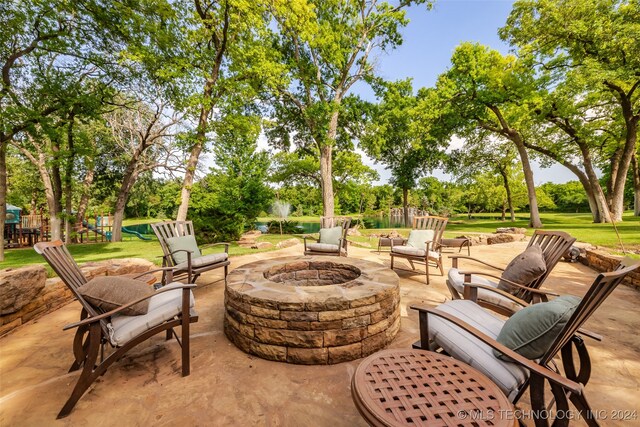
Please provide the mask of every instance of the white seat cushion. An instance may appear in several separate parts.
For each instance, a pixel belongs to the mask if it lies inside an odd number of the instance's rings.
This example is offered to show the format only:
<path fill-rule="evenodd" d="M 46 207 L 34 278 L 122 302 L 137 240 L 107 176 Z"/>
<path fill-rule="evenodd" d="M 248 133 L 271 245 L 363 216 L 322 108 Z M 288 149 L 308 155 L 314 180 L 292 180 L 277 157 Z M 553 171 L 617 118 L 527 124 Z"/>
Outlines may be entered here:
<path fill-rule="evenodd" d="M 339 252 L 339 246 L 334 244 L 322 243 L 311 243 L 306 245 L 306 249 L 310 251 L 319 252 L 325 252 L 329 253 L 334 252 L 336 253 Z"/>
<path fill-rule="evenodd" d="M 392 248 L 392 252 L 402 254 L 416 256 L 420 257 L 424 257 L 426 253 L 427 252 L 423 249 L 416 248 L 411 246 L 393 246 Z"/>
<path fill-rule="evenodd" d="M 425 250 L 409 246 L 393 246 L 392 252 L 406 255 L 410 255 L 420 257 L 425 257 Z M 439 252 L 429 250 L 429 257 L 437 259 L 441 257 Z"/>
<path fill-rule="evenodd" d="M 508 299 L 508 298 L 493 292 L 482 289 L 478 289 L 478 299 L 497 306 L 505 308 L 513 312 L 519 311 L 523 307 Z M 450 284 L 459 292 L 461 296 L 464 294 L 464 275 L 459 273 L 458 269 L 453 268 L 448 271 L 448 279 Z M 489 286 L 498 289 L 498 283 L 478 275 L 471 275 L 471 283 Z"/>
<path fill-rule="evenodd" d="M 204 255 L 197 258 L 192 258 L 191 265 L 192 263 L 192 268 L 196 268 L 208 265 L 210 265 L 225 261 L 229 258 L 227 253 L 215 253 L 213 254 Z M 186 261 L 175 266 L 176 270 L 180 271 L 188 269 L 188 264 Z"/>
<path fill-rule="evenodd" d="M 430 315 L 428 321 L 430 339 L 454 358 L 466 363 L 477 369 L 486 375 L 500 387 L 510 400 L 514 400 L 520 386 L 526 381 L 529 375 L 528 370 L 514 363 L 503 361 L 495 357 L 491 347 L 482 342 L 447 320 Z M 452 315 L 467 323 L 495 340 L 505 322 L 488 311 L 471 301 L 465 300 L 453 300 L 440 305 L 437 309 Z"/>
<path fill-rule="evenodd" d="M 160 289 L 177 288 L 173 290 L 163 292 L 153 296 L 149 300 L 148 314 L 136 316 L 114 315 L 108 325 L 110 342 L 115 346 L 120 346 L 137 336 L 143 332 L 177 316 L 182 311 L 182 289 L 178 288 L 181 284 L 182 283 L 174 282 Z M 193 294 L 190 290 L 190 307 L 193 308 L 195 304 Z"/>

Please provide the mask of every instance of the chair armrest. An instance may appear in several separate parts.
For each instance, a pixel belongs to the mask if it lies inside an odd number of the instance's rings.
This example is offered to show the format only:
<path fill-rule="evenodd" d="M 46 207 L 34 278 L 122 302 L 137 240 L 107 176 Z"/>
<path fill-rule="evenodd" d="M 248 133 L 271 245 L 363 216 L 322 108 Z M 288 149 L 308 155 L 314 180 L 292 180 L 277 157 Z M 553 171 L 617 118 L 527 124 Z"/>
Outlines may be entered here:
<path fill-rule="evenodd" d="M 225 247 L 225 253 L 229 254 L 228 253 L 230 243 L 224 242 L 216 242 L 218 243 L 214 243 L 208 244 L 206 246 L 207 248 L 210 247 L 224 245 Z"/>
<path fill-rule="evenodd" d="M 110 317 L 117 314 L 123 310 L 152 297 L 161 293 L 162 293 L 177 289 L 181 289 L 185 290 L 194 288 L 197 286 L 194 284 L 179 284 L 181 285 L 170 288 L 162 288 L 150 295 L 135 300 L 108 312 L 95 316 L 87 318 L 79 322 L 74 323 L 64 326 L 62 330 L 66 330 L 81 326 L 90 324 Z"/>
<path fill-rule="evenodd" d="M 314 237 L 310 235 L 305 235 L 304 237 L 303 235 L 304 251 L 308 250 L 307 249 L 307 239 L 311 239 L 315 241 L 315 243 L 318 243 L 319 239 L 317 239 Z"/>
<path fill-rule="evenodd" d="M 579 328 L 576 332 L 582 335 L 588 336 L 589 337 L 597 341 L 602 341 L 603 337 L 600 335 L 591 331 L 581 328 Z"/>
<path fill-rule="evenodd" d="M 458 260 L 461 259 L 465 259 L 479 263 L 500 271 L 504 271 L 504 268 L 489 263 L 478 259 L 473 257 L 461 255 L 451 255 L 448 257 L 452 260 L 453 268 L 458 268 Z"/>
<path fill-rule="evenodd" d="M 405 244 L 409 240 L 401 237 L 397 237 L 399 238 L 389 238 L 390 242 L 390 247 L 392 251 L 394 244 L 394 240 L 401 238 L 402 240 L 402 244 L 400 246 L 406 245 Z"/>
<path fill-rule="evenodd" d="M 472 302 L 477 302 L 478 298 L 478 289 L 482 289 L 500 295 L 521 306 L 526 307 L 530 305 L 530 304 L 519 298 L 513 295 L 508 292 L 489 286 L 481 284 L 468 283 L 464 283 L 464 288 L 463 295 L 464 299 L 474 301 Z"/>
<path fill-rule="evenodd" d="M 175 267 L 160 267 L 162 268 L 158 268 L 147 271 L 142 273 L 138 275 L 133 277 L 134 280 L 149 274 L 162 271 L 171 271 L 175 269 Z"/>
<path fill-rule="evenodd" d="M 434 308 L 421 307 L 412 305 L 411 308 L 417 310 L 421 315 L 421 329 L 423 317 L 426 320 L 428 313 L 439 317 L 452 323 L 489 346 L 507 356 L 514 362 L 522 366 L 531 372 L 541 376 L 567 390 L 578 395 L 582 394 L 583 386 L 580 384 L 570 380 L 549 369 L 535 363 L 510 349 L 463 321 L 455 317 Z M 426 326 L 428 335 L 428 325 L 424 325 Z M 428 346 L 428 339 L 426 344 Z"/>
<path fill-rule="evenodd" d="M 546 291 L 539 289 L 535 288 L 531 288 L 503 278 L 489 273 L 481 272 L 459 271 L 459 273 L 464 275 L 466 280 L 467 276 L 476 275 L 488 276 L 489 277 L 507 282 L 509 285 L 525 291 L 540 295 L 549 296 L 559 296 L 559 294 L 550 291 Z"/>

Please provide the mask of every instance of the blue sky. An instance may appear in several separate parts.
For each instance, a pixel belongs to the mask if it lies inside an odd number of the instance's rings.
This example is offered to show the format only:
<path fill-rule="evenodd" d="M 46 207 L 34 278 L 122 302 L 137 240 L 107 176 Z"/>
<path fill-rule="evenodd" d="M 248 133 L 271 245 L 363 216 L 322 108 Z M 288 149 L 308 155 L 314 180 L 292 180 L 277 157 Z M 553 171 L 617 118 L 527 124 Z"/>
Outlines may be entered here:
<path fill-rule="evenodd" d="M 377 59 L 377 74 L 388 80 L 396 80 L 412 77 L 415 91 L 421 87 L 434 85 L 438 75 L 449 67 L 451 56 L 456 46 L 465 41 L 479 42 L 504 53 L 509 53 L 509 46 L 500 40 L 497 33 L 498 29 L 504 25 L 512 7 L 512 0 L 441 0 L 428 12 L 424 6 L 415 6 L 409 9 L 407 15 L 411 22 L 402 30 L 404 42 L 400 47 L 388 53 L 381 53 Z M 536 163 L 534 167 L 534 176 L 536 184 L 552 181 L 560 183 L 576 179 L 574 175 L 561 165 L 543 169 Z M 386 183 L 390 176 L 384 168 L 367 159 L 366 163 L 378 170 L 381 178 L 379 183 Z M 354 88 L 354 92 L 368 99 L 372 99 L 371 90 L 363 83 Z M 433 175 L 441 179 L 451 179 L 440 171 L 434 171 Z"/>

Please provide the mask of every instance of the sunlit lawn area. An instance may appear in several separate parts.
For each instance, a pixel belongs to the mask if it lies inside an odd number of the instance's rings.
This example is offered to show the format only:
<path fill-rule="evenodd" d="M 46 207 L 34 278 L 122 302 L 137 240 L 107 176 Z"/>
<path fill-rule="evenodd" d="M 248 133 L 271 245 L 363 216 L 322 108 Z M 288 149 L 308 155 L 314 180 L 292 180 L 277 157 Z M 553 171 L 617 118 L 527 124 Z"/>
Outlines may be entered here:
<path fill-rule="evenodd" d="M 80 263 L 118 258 L 134 257 L 146 259 L 160 265 L 161 248 L 155 238 L 151 241 L 142 241 L 135 237 L 125 236 L 125 241 L 117 243 L 103 243 L 75 244 L 68 247 L 76 260 Z M 576 237 L 579 241 L 606 247 L 617 253 L 621 251 L 612 224 L 592 224 L 590 214 L 542 213 L 542 219 L 546 230 L 563 230 Z M 464 214 L 453 217 L 447 226 L 446 237 L 453 237 L 470 232 L 494 232 L 497 227 L 526 227 L 528 219 L 520 214 L 515 222 L 497 220 L 497 214 L 475 215 L 470 221 Z M 624 214 L 624 221 L 616 225 L 627 251 L 640 251 L 640 218 L 633 216 L 632 211 Z M 6 250 L 6 260 L 1 264 L 3 268 L 15 267 L 37 263 L 43 263 L 43 259 L 31 248 Z M 388 233 L 392 229 L 361 229 L 363 236 L 351 236 L 350 240 L 369 243 L 373 247 L 377 247 L 377 239 L 369 235 Z M 239 247 L 236 243 L 232 243 L 230 250 L 231 256 L 267 251 L 273 249 L 263 249 L 259 250 Z M 293 236 L 268 234 L 260 237 L 258 241 L 270 242 L 274 244 Z M 136 218 L 125 221 L 125 225 L 138 224 L 158 221 L 153 219 Z M 308 222 L 319 221 L 318 217 L 289 217 L 293 221 Z M 222 249 L 204 245 L 205 255 Z M 401 235 L 408 235 L 409 229 L 397 229 Z M 527 234 L 531 235 L 534 230 L 528 229 Z"/>
<path fill-rule="evenodd" d="M 121 242 L 105 243 L 73 244 L 69 246 L 69 251 L 78 263 L 106 260 L 116 258 L 141 258 L 149 260 L 160 266 L 162 251 L 158 242 L 155 237 L 150 241 L 143 241 L 135 238 Z M 5 261 L 1 263 L 2 268 L 18 267 L 30 264 L 44 264 L 43 258 L 35 252 L 33 248 L 23 248 L 19 249 L 10 249 L 5 252 Z M 288 235 L 264 235 L 258 238 L 258 242 L 269 242 L 274 244 L 274 248 L 266 249 L 253 249 L 240 247 L 235 243 L 231 243 L 229 250 L 231 256 L 262 252 L 273 250 L 278 242 L 294 236 Z M 223 246 L 216 246 L 202 245 L 201 248 L 204 254 L 214 253 L 223 250 Z"/>

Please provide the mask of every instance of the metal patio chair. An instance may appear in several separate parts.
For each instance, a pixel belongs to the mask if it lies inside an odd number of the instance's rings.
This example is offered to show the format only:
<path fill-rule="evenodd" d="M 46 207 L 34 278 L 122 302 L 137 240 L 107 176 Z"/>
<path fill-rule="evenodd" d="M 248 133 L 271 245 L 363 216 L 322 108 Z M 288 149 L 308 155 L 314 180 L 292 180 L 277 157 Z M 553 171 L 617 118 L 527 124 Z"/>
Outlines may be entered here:
<path fill-rule="evenodd" d="M 166 340 L 175 337 L 182 349 L 182 376 L 188 376 L 190 372 L 190 323 L 197 322 L 198 317 L 193 307 L 195 303 L 191 290 L 197 286 L 190 284 L 173 283 L 158 290 L 152 295 L 134 301 L 107 312 L 95 308 L 85 300 L 77 289 L 88 281 L 62 241 L 40 242 L 35 245 L 36 252 L 41 254 L 70 290 L 82 306 L 80 321 L 65 326 L 63 330 L 76 329 L 73 345 L 73 352 L 75 359 L 68 372 L 72 372 L 83 368 L 70 396 L 56 418 L 66 417 L 93 382 L 105 373 L 112 364 L 122 358 L 126 352 L 140 343 L 161 332 L 166 332 Z M 122 311 L 149 298 L 149 305 L 147 314 L 136 316 L 122 315 Z M 105 357 L 104 348 L 107 343 L 114 349 Z M 181 328 L 181 340 L 173 329 Z M 151 271 L 140 275 L 148 275 Z"/>
<path fill-rule="evenodd" d="M 553 426 L 564 426 L 569 424 L 568 399 L 572 402 L 588 425 L 597 426 L 598 422 L 585 397 L 584 388 L 589 381 L 591 370 L 591 360 L 582 336 L 587 336 L 600 340 L 599 336 L 580 328 L 627 275 L 640 267 L 640 261 L 625 258 L 613 272 L 599 274 L 565 325 L 542 357 L 536 360 L 530 360 L 495 341 L 505 322 L 471 300 L 455 300 L 446 302 L 435 308 L 410 307 L 419 311 L 420 339 L 413 347 L 445 353 L 476 368 L 494 381 L 514 404 L 520 399 L 525 391 L 529 389 L 533 414 L 541 415 L 535 419 L 536 426 L 548 426 L 545 394 L 545 382 L 549 382 L 558 413 L 568 415 L 554 420 Z M 493 348 L 509 358 L 510 362 L 496 358 Z M 562 372 L 556 365 L 553 359 L 561 353 Z M 493 288 L 469 283 L 469 287 L 483 288 L 489 292 L 495 292 Z M 518 303 L 528 305 L 520 299 Z M 574 358 L 574 348 L 578 354 Z"/>

